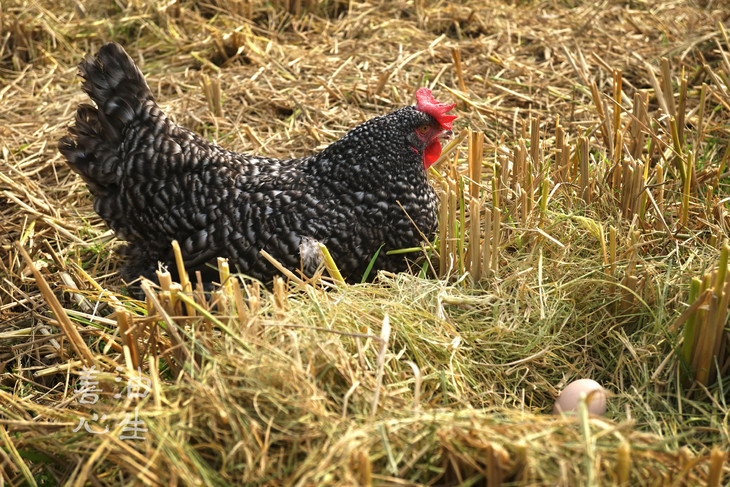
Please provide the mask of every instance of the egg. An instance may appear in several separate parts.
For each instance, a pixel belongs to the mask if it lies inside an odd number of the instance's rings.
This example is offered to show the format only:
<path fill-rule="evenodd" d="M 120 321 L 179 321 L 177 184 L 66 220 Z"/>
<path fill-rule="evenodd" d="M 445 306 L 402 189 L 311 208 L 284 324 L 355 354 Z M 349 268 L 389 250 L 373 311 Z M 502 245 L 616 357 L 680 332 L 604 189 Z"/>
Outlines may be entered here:
<path fill-rule="evenodd" d="M 553 409 L 553 414 L 567 413 L 577 411 L 581 395 L 585 395 L 587 408 L 589 413 L 595 415 L 603 415 L 606 411 L 607 397 L 605 389 L 598 383 L 591 379 L 579 379 L 566 386 L 557 399 Z"/>

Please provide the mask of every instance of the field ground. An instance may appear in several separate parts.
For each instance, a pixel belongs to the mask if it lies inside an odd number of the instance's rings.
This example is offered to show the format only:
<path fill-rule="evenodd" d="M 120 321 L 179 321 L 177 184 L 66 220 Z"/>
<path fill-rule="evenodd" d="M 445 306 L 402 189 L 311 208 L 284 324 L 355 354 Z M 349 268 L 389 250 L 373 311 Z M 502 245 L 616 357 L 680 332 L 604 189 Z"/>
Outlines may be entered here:
<path fill-rule="evenodd" d="M 0 464 L 0 485 L 720 485 L 730 482 L 728 279 L 730 92 L 730 13 L 726 1 L 397 1 L 229 0 L 149 2 L 139 1 L 6 0 L 0 5 Z M 335 284 L 325 275 L 308 283 L 281 281 L 270 290 L 237 277 L 208 297 L 174 284 L 148 290 L 147 303 L 130 298 L 117 272 L 119 243 L 94 213 L 89 193 L 55 150 L 79 103 L 86 101 L 77 76 L 78 61 L 110 40 L 121 42 L 142 68 L 159 103 L 177 122 L 230 149 L 279 157 L 300 156 L 323 148 L 360 122 L 413 102 L 416 88 L 430 86 L 439 100 L 457 103 L 456 146 L 430 176 L 443 195 L 440 236 L 411 274 L 383 275 L 373 284 Z M 553 401 L 568 383 L 583 376 L 595 379 L 608 390 L 608 410 L 604 416 L 552 416 Z M 81 392 L 85 368 L 94 365 L 99 393 Z"/>

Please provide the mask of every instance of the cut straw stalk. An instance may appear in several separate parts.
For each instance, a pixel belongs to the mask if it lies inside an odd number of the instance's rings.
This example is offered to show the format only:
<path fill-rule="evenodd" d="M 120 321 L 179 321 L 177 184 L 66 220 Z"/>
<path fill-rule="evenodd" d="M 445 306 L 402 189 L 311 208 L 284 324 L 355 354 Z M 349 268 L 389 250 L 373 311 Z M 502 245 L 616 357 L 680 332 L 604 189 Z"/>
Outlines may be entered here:
<path fill-rule="evenodd" d="M 549 194 L 550 185 L 551 181 L 546 178 L 541 182 L 540 189 L 541 187 L 540 196 L 540 216 L 539 227 L 543 228 L 546 222 L 548 217 L 547 213 L 547 209 Z"/>
<path fill-rule="evenodd" d="M 530 155 L 532 163 L 532 166 L 537 173 L 543 173 L 543 162 L 540 156 L 540 123 L 539 118 L 530 118 Z"/>
<path fill-rule="evenodd" d="M 621 192 L 621 212 L 624 218 L 630 218 L 631 214 L 631 207 L 632 191 L 635 171 L 633 166 L 629 161 L 625 161 L 622 165 L 621 175 L 622 177 L 620 190 Z"/>
<path fill-rule="evenodd" d="M 517 193 L 519 187 L 523 189 L 526 185 L 526 164 L 527 152 L 524 146 L 524 140 L 520 139 L 513 149 L 513 163 L 511 183 L 511 189 Z"/>
<path fill-rule="evenodd" d="M 467 245 L 467 250 L 468 260 L 466 266 L 466 270 L 477 280 L 481 279 L 481 254 L 480 249 L 481 233 L 479 228 L 480 220 L 479 216 L 480 212 L 480 186 L 482 171 L 483 145 L 483 134 L 480 132 L 475 132 L 469 131 L 469 138 L 468 156 L 469 176 L 469 209 L 470 226 L 469 239 Z"/>
<path fill-rule="evenodd" d="M 717 446 L 713 446 L 710 455 L 710 466 L 708 479 L 706 485 L 709 487 L 718 487 L 722 484 L 723 470 L 723 465 L 727 460 L 727 452 L 722 450 Z"/>
<path fill-rule="evenodd" d="M 680 217 L 680 225 L 687 225 L 689 217 L 690 194 L 692 181 L 692 174 L 694 173 L 692 152 L 688 152 L 686 166 L 684 173 L 685 177 L 683 178 L 682 195 Z M 679 160 L 678 163 L 680 166 L 684 167 L 683 161 Z"/>
<path fill-rule="evenodd" d="M 636 192 L 634 196 L 634 200 L 638 205 L 637 213 L 643 222 L 645 220 L 647 203 L 649 196 L 649 192 L 646 187 L 648 179 L 649 165 L 642 163 L 638 163 L 637 167 L 638 169 L 636 176 L 635 184 Z"/>
<path fill-rule="evenodd" d="M 243 293 L 239 279 L 235 278 L 230 278 L 230 293 L 233 298 L 239 322 L 244 328 L 248 321 L 250 316 L 249 314 L 249 310 L 244 300 Z"/>
<path fill-rule="evenodd" d="M 600 124 L 600 131 L 605 147 L 611 149 L 613 145 L 607 115 L 605 112 L 604 107 L 600 93 L 595 81 L 591 81 L 590 89 L 593 102 L 594 103 Z M 609 157 L 613 160 L 613 151 L 609 149 Z"/>
<path fill-rule="evenodd" d="M 161 304 L 168 314 L 175 316 L 183 314 L 182 305 L 177 297 L 177 292 L 182 289 L 181 285 L 172 281 L 172 277 L 170 272 L 157 270 L 156 274 L 160 283 L 161 291 L 158 295 Z M 148 309 L 152 312 L 152 304 L 148 302 Z"/>
<path fill-rule="evenodd" d="M 642 212 L 641 197 L 644 191 L 644 164 L 640 163 L 634 163 L 634 179 L 631 183 L 630 201 L 631 207 L 631 216 L 638 215 L 643 220 L 644 216 Z"/>
<path fill-rule="evenodd" d="M 621 152 L 622 143 L 621 120 L 622 108 L 621 104 L 622 96 L 622 71 L 619 69 L 613 69 L 613 121 L 612 146 L 614 149 L 614 160 Z"/>
<path fill-rule="evenodd" d="M 324 264 L 330 276 L 336 282 L 340 284 L 345 284 L 345 280 L 338 268 L 333 258 L 325 244 L 318 242 L 318 246 L 322 254 Z"/>
<path fill-rule="evenodd" d="M 644 145 L 646 138 L 646 129 L 648 126 L 648 94 L 644 92 L 636 92 L 634 95 L 634 102 L 630 126 L 629 152 L 635 160 L 638 159 L 641 153 L 645 149 Z"/>
<path fill-rule="evenodd" d="M 570 150 L 567 144 L 565 130 L 558 124 L 556 124 L 555 134 L 556 144 L 556 158 L 553 178 L 558 182 L 564 182 L 568 181 L 570 168 Z"/>
<path fill-rule="evenodd" d="M 211 79 L 207 74 L 203 73 L 201 77 L 201 86 L 210 111 L 216 117 L 223 117 L 222 98 L 220 78 L 215 78 Z"/>
<path fill-rule="evenodd" d="M 627 441 L 623 441 L 619 446 L 617 453 L 617 465 L 616 472 L 618 480 L 618 484 L 621 486 L 630 486 L 631 458 L 631 444 Z"/>
<path fill-rule="evenodd" d="M 240 286 L 238 286 L 238 279 L 232 276 L 231 276 L 229 263 L 227 258 L 218 257 L 217 261 L 219 273 L 219 277 L 222 290 L 219 292 L 224 301 L 223 308 L 230 310 L 231 303 L 235 303 L 237 299 L 243 299 L 240 295 L 241 291 Z M 242 311 L 236 302 L 237 313 L 240 317 Z"/>
<path fill-rule="evenodd" d="M 501 228 L 501 210 L 498 208 L 493 208 L 492 213 L 492 225 L 490 239 L 490 260 L 488 267 L 491 273 L 496 274 L 498 270 L 499 254 L 499 245 L 501 238 L 502 229 Z"/>
<path fill-rule="evenodd" d="M 230 269 L 228 259 L 222 257 L 218 257 L 217 262 L 219 273 L 219 277 L 221 285 L 225 287 L 229 283 L 230 275 Z"/>
<path fill-rule="evenodd" d="M 580 184 L 581 196 L 586 204 L 591 204 L 592 196 L 590 180 L 589 159 L 589 145 L 587 137 L 580 137 L 578 140 L 578 157 L 580 169 Z"/>
<path fill-rule="evenodd" d="M 664 97 L 667 114 L 673 117 L 676 117 L 677 113 L 672 82 L 671 69 L 669 61 L 666 57 L 661 57 L 662 88 L 663 87 L 662 93 Z"/>
<path fill-rule="evenodd" d="M 625 218 L 629 219 L 637 214 L 643 221 L 647 198 L 645 191 L 645 185 L 647 174 L 647 167 L 642 163 L 634 161 L 624 161 L 622 164 L 622 179 L 620 191 L 621 191 L 622 211 Z"/>
<path fill-rule="evenodd" d="M 486 208 L 483 223 L 484 229 L 482 251 L 482 260 L 481 269 L 483 274 L 485 274 L 492 269 L 491 264 L 492 260 L 491 253 L 492 255 L 493 239 L 492 214 L 493 212 Z"/>
<path fill-rule="evenodd" d="M 668 98 L 666 97 L 663 89 L 655 74 L 655 68 L 647 63 L 646 66 L 650 81 L 654 89 L 654 93 L 662 111 L 669 116 L 674 116 L 674 102 L 673 97 L 670 97 L 671 101 L 671 109 L 668 102 Z M 669 80 L 669 88 L 671 94 L 671 80 Z"/>
<path fill-rule="evenodd" d="M 394 71 L 390 69 L 386 69 L 388 70 L 383 71 L 380 76 L 377 83 L 376 87 L 373 93 L 373 97 L 378 97 L 385 87 L 388 80 L 393 72 Z"/>
<path fill-rule="evenodd" d="M 465 274 L 465 255 L 467 250 L 465 246 L 467 242 L 466 234 L 467 230 L 466 217 L 466 199 L 465 182 L 463 177 L 459 178 L 458 193 L 458 209 L 459 213 L 458 230 L 456 233 L 457 237 L 456 246 L 457 244 L 457 252 L 459 276 Z"/>
<path fill-rule="evenodd" d="M 688 385 L 691 379 L 705 386 L 711 385 L 715 378 L 715 362 L 719 355 L 722 345 L 726 319 L 730 305 L 730 280 L 728 276 L 728 262 L 730 255 L 730 247 L 726 242 L 721 249 L 718 267 L 715 271 L 705 274 L 702 280 L 693 278 L 690 288 L 689 300 L 695 310 L 687 317 L 683 314 L 678 320 L 686 319 L 683 336 L 684 341 L 682 351 L 682 356 L 685 363 L 689 365 L 689 374 L 685 376 L 684 385 Z M 709 298 L 709 305 L 706 310 L 698 305 Z"/>
<path fill-rule="evenodd" d="M 77 355 L 86 366 L 92 366 L 95 362 L 93 355 L 86 345 L 76 327 L 69 319 L 58 299 L 52 291 L 49 285 L 23 246 L 18 242 L 16 242 L 16 248 L 30 269 L 34 277 L 35 281 L 45 300 L 51 309 L 63 331 Z"/>
<path fill-rule="evenodd" d="M 132 314 L 128 311 L 120 307 L 115 307 L 115 313 L 123 345 L 124 356 L 128 363 L 126 364 L 128 369 L 135 370 L 141 365 L 139 351 L 137 343 L 138 338 L 136 333 L 131 329 Z"/>
<path fill-rule="evenodd" d="M 453 61 L 457 76 L 459 88 L 463 93 L 466 93 L 466 88 L 464 80 L 461 59 L 461 53 L 459 47 L 454 47 L 451 52 Z"/>
<path fill-rule="evenodd" d="M 657 163 L 655 168 L 656 174 L 657 192 L 656 203 L 660 214 L 664 214 L 664 198 L 665 190 L 664 185 L 665 181 L 664 176 L 664 169 L 661 163 Z"/>
<path fill-rule="evenodd" d="M 287 293 L 286 286 L 284 279 L 279 276 L 275 276 L 273 283 L 272 302 L 275 315 L 280 318 L 284 317 L 286 314 Z"/>
<path fill-rule="evenodd" d="M 684 68 L 683 71 L 680 82 L 680 91 L 677 106 L 677 111 L 676 115 L 679 139 L 682 144 L 685 145 L 685 125 L 687 105 L 686 106 L 687 96 L 687 79 L 684 73 Z"/>
<path fill-rule="evenodd" d="M 169 335 L 171 343 L 171 347 L 176 360 L 171 362 L 175 374 L 179 373 L 179 369 L 185 362 L 190 361 L 191 356 L 177 329 L 176 325 L 158 298 L 158 296 L 153 289 L 151 281 L 143 279 L 140 286 L 144 293 L 148 302 L 151 306 L 160 316 L 167 326 L 167 331 Z M 193 366 L 197 365 L 193 360 Z"/>
<path fill-rule="evenodd" d="M 677 123 L 676 119 L 672 117 L 669 121 L 669 129 L 672 139 L 672 146 L 674 151 L 674 155 L 672 158 L 675 166 L 681 177 L 681 180 L 684 184 L 688 176 L 686 164 L 682 156 L 683 152 L 683 144 L 679 137 Z"/>
<path fill-rule="evenodd" d="M 529 198 L 525 189 L 521 189 L 519 202 L 518 207 L 520 212 L 521 222 L 522 226 L 526 228 L 528 227 L 528 222 L 530 214 L 530 211 L 528 203 Z"/>
<path fill-rule="evenodd" d="M 177 240 L 173 240 L 171 244 L 172 246 L 177 269 L 178 271 L 180 284 L 184 293 L 192 294 L 192 285 L 186 270 L 179 243 Z M 191 316 L 195 316 L 195 310 L 186 307 L 187 314 Z"/>
<path fill-rule="evenodd" d="M 531 214 L 534 208 L 534 195 L 535 189 L 534 185 L 535 177 L 535 162 L 531 159 L 526 160 L 525 171 L 525 181 L 524 187 L 527 193 L 528 213 Z M 519 140 L 526 157 L 527 151 L 524 137 Z M 500 207 L 496 203 L 494 207 Z M 495 202 L 497 202 L 497 199 L 495 195 Z"/>
<path fill-rule="evenodd" d="M 289 279 L 298 284 L 303 286 L 305 284 L 303 280 L 298 277 L 264 249 L 260 249 L 260 254 L 276 268 L 280 272 Z"/>
<path fill-rule="evenodd" d="M 480 185 L 482 172 L 483 146 L 484 134 L 480 132 L 474 132 L 470 130 L 469 133 L 468 152 L 469 182 L 469 193 L 472 198 L 478 200 L 480 199 Z"/>
<path fill-rule="evenodd" d="M 475 199 L 470 199 L 470 228 L 468 250 L 469 260 L 467 270 L 475 280 L 480 280 L 482 276 L 481 253 L 481 243 L 480 220 L 479 215 L 481 206 L 479 201 Z"/>
<path fill-rule="evenodd" d="M 610 263 L 611 275 L 615 277 L 617 272 L 617 234 L 615 226 L 609 226 L 609 255 Z"/>

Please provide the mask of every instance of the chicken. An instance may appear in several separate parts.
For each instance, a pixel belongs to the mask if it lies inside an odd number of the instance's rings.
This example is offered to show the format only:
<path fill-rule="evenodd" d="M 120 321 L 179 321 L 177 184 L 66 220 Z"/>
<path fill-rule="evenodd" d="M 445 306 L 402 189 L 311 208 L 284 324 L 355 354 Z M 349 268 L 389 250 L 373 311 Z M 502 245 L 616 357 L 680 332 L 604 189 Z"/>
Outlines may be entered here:
<path fill-rule="evenodd" d="M 159 264 L 174 268 L 171 241 L 178 240 L 187 272 L 200 271 L 206 283 L 216 279 L 215 258 L 228 257 L 231 269 L 268 283 L 278 272 L 260 253 L 263 248 L 287 268 L 312 275 L 321 263 L 318 241 L 326 245 L 344 276 L 358 281 L 377 252 L 373 270 L 403 271 L 407 266 L 405 254 L 387 254 L 390 250 L 419 247 L 423 236 L 430 239 L 436 231 L 438 199 L 426 176 L 426 169 L 441 155 L 441 138 L 450 136 L 454 115 L 446 114 L 455 106 L 440 104 L 425 87 L 416 92 L 417 103 L 362 123 L 318 154 L 285 160 L 230 152 L 173 123 L 159 108 L 140 70 L 119 44 L 109 43 L 79 65 L 82 87 L 97 107 L 81 103 L 66 136 L 60 139 L 58 147 L 71 169 L 81 176 L 94 198 L 94 209 L 119 238 L 127 242 L 122 276 L 128 283 L 143 275 L 153 280 Z"/>

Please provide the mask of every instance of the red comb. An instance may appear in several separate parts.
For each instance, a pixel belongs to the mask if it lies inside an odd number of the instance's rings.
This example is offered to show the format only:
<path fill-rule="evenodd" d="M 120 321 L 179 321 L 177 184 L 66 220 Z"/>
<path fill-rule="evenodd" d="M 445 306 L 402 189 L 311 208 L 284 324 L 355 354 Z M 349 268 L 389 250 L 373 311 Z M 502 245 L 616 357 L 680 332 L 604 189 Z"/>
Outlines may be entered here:
<path fill-rule="evenodd" d="M 457 104 L 446 105 L 439 102 L 433 97 L 430 89 L 424 87 L 417 90 L 416 94 L 417 102 L 416 109 L 430 115 L 435 118 L 444 129 L 451 130 L 453 121 L 458 117 L 454 115 L 445 115 Z"/>

